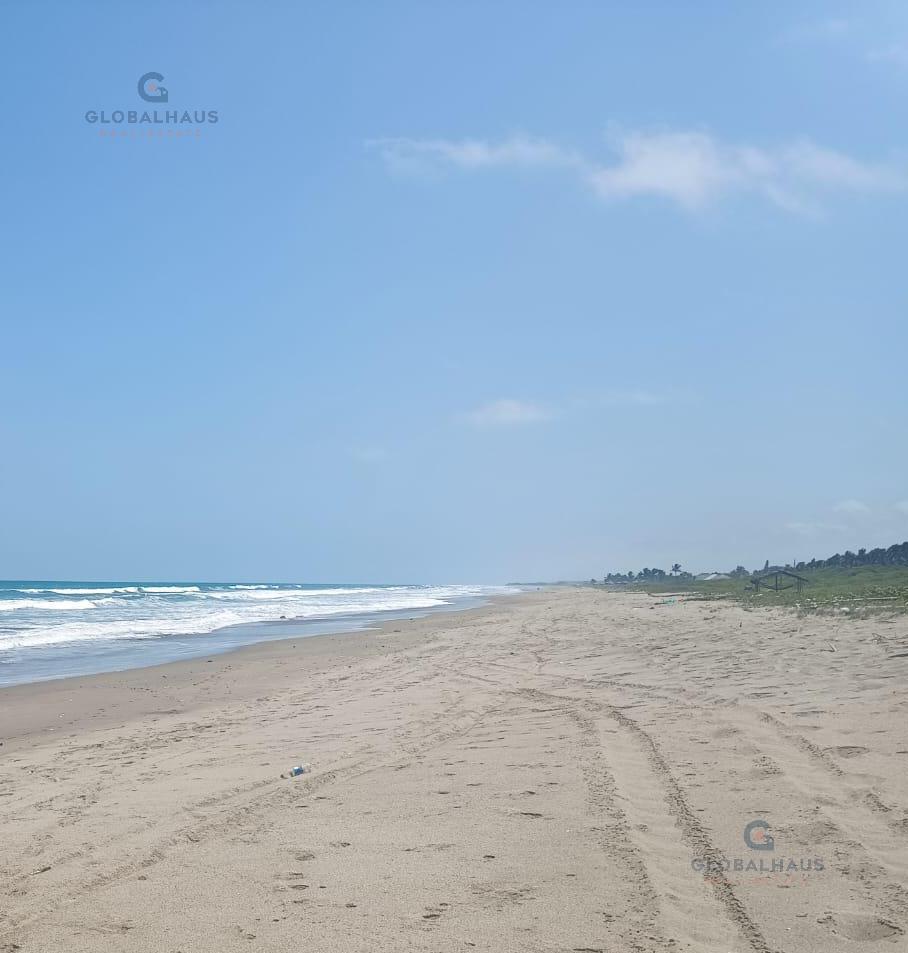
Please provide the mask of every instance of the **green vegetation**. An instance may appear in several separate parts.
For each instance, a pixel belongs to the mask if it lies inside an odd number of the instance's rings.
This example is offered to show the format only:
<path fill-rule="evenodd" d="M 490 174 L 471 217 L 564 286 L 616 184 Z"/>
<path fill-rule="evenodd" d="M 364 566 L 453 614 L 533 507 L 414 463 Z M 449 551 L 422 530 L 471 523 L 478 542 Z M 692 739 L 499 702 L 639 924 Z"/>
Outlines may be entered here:
<path fill-rule="evenodd" d="M 697 599 L 732 599 L 749 607 L 766 606 L 785 606 L 804 612 L 832 612 L 859 617 L 878 612 L 908 611 L 908 542 L 884 549 L 861 550 L 784 567 L 768 567 L 751 574 L 741 566 L 728 573 L 728 579 L 698 580 L 675 565 L 673 574 L 650 570 L 640 573 L 610 574 L 598 585 L 646 592 L 655 595 L 682 593 Z M 764 586 L 755 588 L 753 579 L 780 569 L 796 573 L 806 581 L 801 593 L 793 585 L 778 592 Z M 794 579 L 782 576 L 782 584 L 795 583 Z"/>

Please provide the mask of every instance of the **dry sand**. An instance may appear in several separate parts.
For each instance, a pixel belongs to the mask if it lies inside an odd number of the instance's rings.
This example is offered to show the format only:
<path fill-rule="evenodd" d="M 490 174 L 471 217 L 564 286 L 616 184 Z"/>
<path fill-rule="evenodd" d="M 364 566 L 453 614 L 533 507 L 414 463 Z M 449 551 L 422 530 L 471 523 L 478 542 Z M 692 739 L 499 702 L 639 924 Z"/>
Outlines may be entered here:
<path fill-rule="evenodd" d="M 377 632 L 273 643 L 198 662 L 0 690 L 0 952 L 215 953 L 270 951 L 716 951 L 888 951 L 908 949 L 908 622 L 800 620 L 791 614 L 693 602 L 662 605 L 647 596 L 564 589 L 521 596 L 478 610 L 389 625 Z M 691 867 L 696 858 L 759 860 L 821 859 L 825 869 L 794 874 L 734 872 L 706 880 Z M 769 822 L 776 849 L 758 852 L 745 846 L 742 830 L 754 818 Z M 282 781 L 280 773 L 299 761 L 312 761 L 312 774 Z"/>

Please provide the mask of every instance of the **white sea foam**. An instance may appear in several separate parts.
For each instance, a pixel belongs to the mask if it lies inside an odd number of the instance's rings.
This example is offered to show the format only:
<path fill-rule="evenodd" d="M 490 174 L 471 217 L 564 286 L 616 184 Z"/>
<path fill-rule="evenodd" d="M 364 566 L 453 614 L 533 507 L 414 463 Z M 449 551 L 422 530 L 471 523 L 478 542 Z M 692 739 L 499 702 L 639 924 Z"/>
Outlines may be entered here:
<path fill-rule="evenodd" d="M 29 588 L 6 590 L 31 594 L 80 595 L 145 593 L 164 594 L 177 594 L 196 593 L 201 591 L 201 587 L 172 585 L 162 586 L 150 586 L 132 585 L 117 587 L 97 587 Z"/>
<path fill-rule="evenodd" d="M 195 634 L 236 624 L 244 620 L 239 614 L 231 612 L 212 613 L 207 619 L 190 619 L 180 620 L 152 619 L 102 622 L 62 623 L 58 625 L 30 629 L 14 634 L 0 634 L 0 649 L 16 649 L 89 642 L 96 642 L 112 640 L 131 640 Z"/>
<path fill-rule="evenodd" d="M 141 587 L 135 586 L 121 587 L 105 588 L 101 587 L 79 588 L 32 588 L 9 590 L 19 592 L 31 594 L 85 595 L 94 595 L 128 593 L 137 593 Z"/>
<path fill-rule="evenodd" d="M 310 597 L 317 597 L 325 595 L 332 595 L 349 596 L 352 592 L 358 596 L 362 593 L 380 591 L 367 589 L 352 590 L 339 588 L 335 589 L 295 591 L 279 590 L 241 590 L 220 591 L 208 590 L 201 594 L 205 597 L 222 600 L 235 600 L 266 601 L 292 598 L 301 596 Z"/>
<path fill-rule="evenodd" d="M 140 586 L 139 591 L 147 593 L 158 594 L 184 594 L 201 592 L 200 587 L 196 586 L 180 587 L 182 586 L 162 586 L 158 587 Z"/>
<path fill-rule="evenodd" d="M 0 588 L 0 603 L 4 624 L 0 634 L 0 652 L 37 649 L 48 646 L 106 644 L 118 641 L 204 634 L 229 626 L 286 619 L 314 620 L 392 611 L 422 610 L 440 607 L 455 601 L 492 592 L 488 587 L 464 586 L 432 587 L 330 587 L 309 589 L 299 586 L 252 584 L 212 586 L 178 586 L 62 587 L 58 585 L 44 589 L 30 589 L 30 598 L 17 598 L 25 589 Z M 98 598 L 68 599 L 61 596 L 85 592 Z"/>
<path fill-rule="evenodd" d="M 284 587 L 272 584 L 235 584 L 224 587 L 227 589 L 240 591 L 253 590 L 276 590 L 284 588 L 292 589 L 298 587 Z"/>
<path fill-rule="evenodd" d="M 95 608 L 96 602 L 87 599 L 77 600 L 56 600 L 26 599 L 13 599 L 11 600 L 0 600 L 0 611 L 9 612 L 28 610 L 55 611 L 65 611 Z"/>

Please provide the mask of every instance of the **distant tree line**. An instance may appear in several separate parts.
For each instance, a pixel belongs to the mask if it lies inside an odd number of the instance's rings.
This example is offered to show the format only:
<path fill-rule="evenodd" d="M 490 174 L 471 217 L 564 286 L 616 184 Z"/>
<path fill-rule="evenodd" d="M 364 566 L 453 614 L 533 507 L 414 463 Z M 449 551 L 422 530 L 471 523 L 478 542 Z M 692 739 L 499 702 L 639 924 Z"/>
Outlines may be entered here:
<path fill-rule="evenodd" d="M 683 571 L 679 563 L 674 563 L 669 572 L 659 568 L 644 568 L 638 572 L 630 571 L 623 573 L 610 572 L 603 577 L 602 582 L 607 584 L 612 583 L 646 582 L 673 579 L 684 580 L 694 578 L 691 573 Z M 593 578 L 590 582 L 597 582 Z"/>
<path fill-rule="evenodd" d="M 799 571 L 829 568 L 846 568 L 876 565 L 886 566 L 901 565 L 908 565 L 908 541 L 898 544 L 893 544 L 887 548 L 859 549 L 856 553 L 849 550 L 842 554 L 837 553 L 825 559 L 814 559 L 787 564 L 783 567 L 771 567 L 767 559 L 762 571 L 768 571 L 772 568 L 794 569 Z M 689 572 L 683 571 L 679 563 L 675 563 L 668 572 L 659 568 L 644 568 L 638 572 L 630 571 L 624 573 L 609 572 L 601 579 L 604 584 L 617 584 L 637 582 L 653 582 L 673 579 L 689 580 L 695 577 Z M 742 565 L 738 566 L 726 574 L 736 577 L 749 576 L 753 573 Z M 595 579 L 591 579 L 592 584 L 599 581 Z"/>
<path fill-rule="evenodd" d="M 880 565 L 884 566 L 901 565 L 908 565 L 908 541 L 898 544 L 894 544 L 886 548 L 876 548 L 869 550 L 862 548 L 855 553 L 849 550 L 842 554 L 837 553 L 825 559 L 814 559 L 795 563 L 795 569 L 802 570 L 843 567 L 847 568 L 861 566 Z"/>

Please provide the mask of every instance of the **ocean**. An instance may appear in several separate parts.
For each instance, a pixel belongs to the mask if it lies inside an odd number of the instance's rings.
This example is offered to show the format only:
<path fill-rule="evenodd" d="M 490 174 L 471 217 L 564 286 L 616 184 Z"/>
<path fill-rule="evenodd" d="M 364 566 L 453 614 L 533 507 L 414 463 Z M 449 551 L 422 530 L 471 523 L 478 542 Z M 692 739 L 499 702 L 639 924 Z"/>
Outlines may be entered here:
<path fill-rule="evenodd" d="M 124 582 L 18 581 L 0 583 L 0 685 L 120 670 L 215 653 L 265 640 L 358 630 L 388 619 L 413 617 L 441 609 L 467 608 L 482 604 L 489 596 L 514 590 L 508 587 L 387 585 L 231 583 L 140 583 Z"/>

